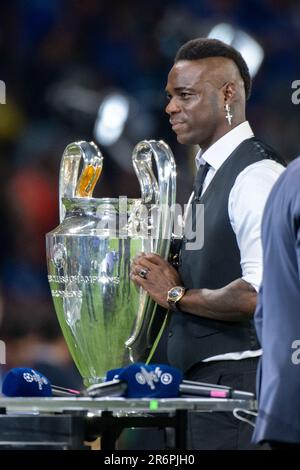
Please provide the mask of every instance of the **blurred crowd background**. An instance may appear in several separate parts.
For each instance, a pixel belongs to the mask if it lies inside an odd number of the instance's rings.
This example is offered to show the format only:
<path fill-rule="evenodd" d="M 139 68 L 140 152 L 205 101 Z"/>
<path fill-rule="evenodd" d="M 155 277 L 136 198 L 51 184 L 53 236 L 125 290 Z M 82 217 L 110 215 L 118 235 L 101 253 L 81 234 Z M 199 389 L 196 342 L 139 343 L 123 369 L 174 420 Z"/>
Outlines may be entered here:
<path fill-rule="evenodd" d="M 300 2 L 289 0 L 110 0 L 0 0 L 0 79 L 6 83 L 6 104 L 0 104 L 0 246 L 1 312 L 0 339 L 6 342 L 6 363 L 2 369 L 20 366 L 33 366 L 45 373 L 56 385 L 81 387 L 80 378 L 71 361 L 57 322 L 48 286 L 45 256 L 45 233 L 58 226 L 58 178 L 60 159 L 66 144 L 76 140 L 96 140 L 104 155 L 104 170 L 95 194 L 99 197 L 125 195 L 138 198 L 140 191 L 131 163 L 131 153 L 135 144 L 143 139 L 164 139 L 174 151 L 178 168 L 178 200 L 181 204 L 188 199 L 193 179 L 195 149 L 180 146 L 172 132 L 164 108 L 166 103 L 165 90 L 167 75 L 178 47 L 191 38 L 208 35 L 217 30 L 233 37 L 236 31 L 247 33 L 249 41 L 259 45 L 260 54 L 247 114 L 256 135 L 274 147 L 288 162 L 300 154 L 300 106 L 292 103 L 292 82 L 300 78 Z M 105 132 L 111 123 L 103 122 L 104 106 L 118 111 L 117 132 Z"/>

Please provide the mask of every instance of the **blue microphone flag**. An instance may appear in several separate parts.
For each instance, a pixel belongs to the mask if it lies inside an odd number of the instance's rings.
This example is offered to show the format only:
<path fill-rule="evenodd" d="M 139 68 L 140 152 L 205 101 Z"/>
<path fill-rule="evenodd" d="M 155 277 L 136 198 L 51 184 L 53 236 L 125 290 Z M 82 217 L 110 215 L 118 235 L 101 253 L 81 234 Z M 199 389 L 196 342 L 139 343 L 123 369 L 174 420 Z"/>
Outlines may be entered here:
<path fill-rule="evenodd" d="M 52 396 L 51 384 L 47 378 L 41 373 L 35 370 L 30 368 L 21 367 L 12 369 L 6 374 L 3 380 L 2 389 L 3 395 L 10 397 L 30 397 L 35 396 L 48 397 Z"/>
<path fill-rule="evenodd" d="M 127 388 L 124 393 L 124 396 L 128 398 L 141 398 L 145 397 L 164 398 L 177 397 L 179 394 L 179 386 L 183 377 L 182 373 L 179 369 L 163 364 L 155 364 L 147 365 L 143 363 L 136 363 L 123 368 L 113 369 L 108 371 L 106 375 L 106 381 L 110 381 L 116 379 L 123 381 L 127 383 Z"/>

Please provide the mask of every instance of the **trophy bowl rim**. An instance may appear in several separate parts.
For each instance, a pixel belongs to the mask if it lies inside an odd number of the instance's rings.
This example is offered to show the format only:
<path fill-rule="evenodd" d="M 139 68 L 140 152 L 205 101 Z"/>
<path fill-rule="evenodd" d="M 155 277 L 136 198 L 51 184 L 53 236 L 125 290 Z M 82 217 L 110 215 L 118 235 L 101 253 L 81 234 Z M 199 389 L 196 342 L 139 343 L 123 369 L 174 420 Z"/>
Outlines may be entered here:
<path fill-rule="evenodd" d="M 148 206 L 141 198 L 128 198 L 125 196 L 121 196 L 118 198 L 109 198 L 77 197 L 63 197 L 62 202 L 64 206 L 67 211 L 75 207 L 79 209 L 94 210 L 100 207 L 106 208 L 113 207 L 115 210 L 120 211 L 119 210 L 123 211 L 125 210 L 130 211 L 136 207 L 141 204 Z"/>
<path fill-rule="evenodd" d="M 102 198 L 88 197 L 67 197 L 67 196 L 62 198 L 62 202 L 72 202 L 81 203 L 79 202 L 85 203 L 100 204 L 115 203 L 119 203 L 121 198 L 127 199 L 127 203 L 133 204 L 138 202 L 142 202 L 142 198 L 127 198 L 127 196 L 120 195 L 117 199 L 117 197 L 113 198 L 106 197 Z"/>

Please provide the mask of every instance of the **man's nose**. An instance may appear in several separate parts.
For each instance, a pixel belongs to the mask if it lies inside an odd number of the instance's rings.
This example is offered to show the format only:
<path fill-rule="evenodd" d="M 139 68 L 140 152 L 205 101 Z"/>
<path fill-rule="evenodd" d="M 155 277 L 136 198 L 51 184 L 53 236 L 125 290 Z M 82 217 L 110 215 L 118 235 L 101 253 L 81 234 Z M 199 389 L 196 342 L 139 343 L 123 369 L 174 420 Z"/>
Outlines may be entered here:
<path fill-rule="evenodd" d="M 170 115 L 172 114 L 180 111 L 180 106 L 179 108 L 178 101 L 175 97 L 174 97 L 170 99 L 165 109 L 166 113 L 168 113 Z"/>

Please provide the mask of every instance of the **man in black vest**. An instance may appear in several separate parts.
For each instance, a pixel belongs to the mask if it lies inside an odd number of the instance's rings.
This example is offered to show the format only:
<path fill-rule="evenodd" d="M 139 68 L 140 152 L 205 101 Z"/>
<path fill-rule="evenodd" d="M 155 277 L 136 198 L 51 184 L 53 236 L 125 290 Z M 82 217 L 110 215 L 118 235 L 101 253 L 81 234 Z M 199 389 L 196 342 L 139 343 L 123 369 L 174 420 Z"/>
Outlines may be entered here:
<path fill-rule="evenodd" d="M 193 192 L 186 212 L 184 235 L 180 252 L 178 271 L 171 266 L 156 254 L 138 256 L 132 266 L 132 280 L 138 285 L 142 286 L 159 305 L 170 310 L 170 317 L 168 337 L 168 357 L 170 364 L 183 369 L 186 379 L 228 385 L 236 389 L 254 392 L 257 361 L 261 351 L 255 333 L 252 320 L 262 272 L 262 259 L 260 235 L 261 218 L 267 196 L 284 167 L 277 163 L 280 159 L 272 149 L 255 138 L 245 115 L 245 103 L 250 94 L 251 80 L 247 66 L 241 55 L 233 48 L 217 40 L 201 38 L 187 42 L 179 50 L 169 75 L 166 89 L 169 102 L 166 108 L 172 127 L 180 143 L 201 146 L 196 158 L 198 170 Z M 191 413 L 189 420 L 188 439 L 190 449 L 249 449 L 252 430 L 250 426 L 234 418 L 231 413 Z M 198 202 L 203 206 L 204 226 L 201 221 Z"/>

